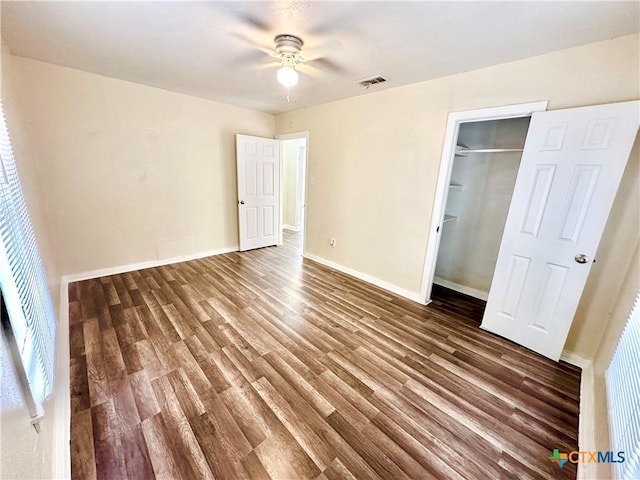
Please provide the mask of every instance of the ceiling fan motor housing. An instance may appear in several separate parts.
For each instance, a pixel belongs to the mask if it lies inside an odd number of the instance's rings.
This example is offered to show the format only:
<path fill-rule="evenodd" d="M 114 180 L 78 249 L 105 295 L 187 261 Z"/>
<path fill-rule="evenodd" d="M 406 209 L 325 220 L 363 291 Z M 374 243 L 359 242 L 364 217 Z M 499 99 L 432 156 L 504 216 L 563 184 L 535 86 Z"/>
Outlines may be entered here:
<path fill-rule="evenodd" d="M 275 51 L 280 55 L 294 56 L 299 55 L 300 52 L 304 43 L 300 38 L 294 35 L 288 34 L 282 34 L 274 37 L 275 47 Z"/>

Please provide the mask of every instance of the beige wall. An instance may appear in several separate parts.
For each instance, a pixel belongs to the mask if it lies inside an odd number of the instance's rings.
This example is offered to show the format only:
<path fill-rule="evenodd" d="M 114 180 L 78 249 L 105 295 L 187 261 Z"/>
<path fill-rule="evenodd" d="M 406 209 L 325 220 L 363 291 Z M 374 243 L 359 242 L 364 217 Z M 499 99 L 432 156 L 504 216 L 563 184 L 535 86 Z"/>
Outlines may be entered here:
<path fill-rule="evenodd" d="M 309 187 L 307 199 L 307 251 L 413 292 L 419 291 L 447 116 L 448 112 L 544 100 L 548 100 L 551 109 L 640 99 L 638 34 L 510 63 L 282 114 L 276 117 L 277 134 L 310 130 L 309 175 L 315 177 L 315 185 Z M 637 204 L 638 182 L 633 178 L 625 180 L 616 201 L 597 258 L 606 257 L 594 266 L 585 297 L 591 292 L 599 292 L 597 297 L 583 300 L 566 345 L 567 349 L 587 358 L 593 358 L 595 346 L 593 338 L 600 338 L 607 322 L 600 314 L 612 310 L 620 281 L 617 275 L 628 267 L 628 254 L 635 249 L 637 235 L 625 234 L 638 226 Z M 327 241 L 331 236 L 337 239 L 336 248 L 330 248 Z M 631 166 L 627 175 L 638 175 Z"/>
<path fill-rule="evenodd" d="M 70 274 L 238 246 L 235 141 L 235 133 L 273 137 L 275 118 L 271 115 L 19 57 L 13 57 L 20 104 L 28 127 L 29 138 L 39 162 L 43 196 L 47 201 L 55 236 L 61 273 Z"/>

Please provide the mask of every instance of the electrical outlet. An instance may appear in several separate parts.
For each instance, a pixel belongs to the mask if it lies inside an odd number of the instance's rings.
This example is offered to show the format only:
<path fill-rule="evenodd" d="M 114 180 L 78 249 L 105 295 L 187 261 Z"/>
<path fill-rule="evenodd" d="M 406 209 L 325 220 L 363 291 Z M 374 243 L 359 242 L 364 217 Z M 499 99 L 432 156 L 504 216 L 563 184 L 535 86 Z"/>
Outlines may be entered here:
<path fill-rule="evenodd" d="M 335 247 L 336 243 L 336 239 L 335 238 L 331 238 L 329 241 L 329 245 L 333 247 Z"/>

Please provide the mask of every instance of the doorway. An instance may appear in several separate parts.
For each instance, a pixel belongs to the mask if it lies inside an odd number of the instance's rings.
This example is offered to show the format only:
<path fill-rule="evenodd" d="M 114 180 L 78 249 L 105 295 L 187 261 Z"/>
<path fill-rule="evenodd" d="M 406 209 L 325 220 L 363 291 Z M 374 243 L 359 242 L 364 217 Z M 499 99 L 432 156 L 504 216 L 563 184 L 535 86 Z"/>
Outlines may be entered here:
<path fill-rule="evenodd" d="M 306 218 L 306 190 L 308 139 L 308 132 L 293 133 L 276 137 L 280 142 L 281 168 L 281 243 L 287 246 L 301 256 L 304 252 L 304 241 Z"/>
<path fill-rule="evenodd" d="M 467 295 L 486 301 L 495 269 L 498 254 L 530 120 L 529 116 L 516 118 L 465 122 L 460 125 L 457 140 L 445 209 L 445 216 L 441 230 L 441 240 L 435 268 L 434 284 Z M 442 293 L 442 289 L 435 289 L 432 297 L 440 297 L 436 292 Z"/>
<path fill-rule="evenodd" d="M 426 305 L 432 301 L 432 288 L 436 284 L 486 301 L 498 251 L 506 214 L 512 193 L 529 119 L 533 113 L 546 110 L 547 101 L 525 104 L 451 113 L 448 119 L 429 237 L 420 295 Z M 499 194 L 493 196 L 494 206 L 489 205 L 488 209 L 493 225 L 489 229 L 474 210 L 482 206 L 478 199 L 486 195 L 492 197 L 492 191 Z M 484 242 L 478 255 L 474 244 L 465 237 L 470 231 Z M 477 257 L 477 264 L 472 267 L 464 259 L 470 252 Z M 498 177 L 492 175 L 491 170 L 496 170 Z M 490 179 L 489 187 L 482 181 Z"/>

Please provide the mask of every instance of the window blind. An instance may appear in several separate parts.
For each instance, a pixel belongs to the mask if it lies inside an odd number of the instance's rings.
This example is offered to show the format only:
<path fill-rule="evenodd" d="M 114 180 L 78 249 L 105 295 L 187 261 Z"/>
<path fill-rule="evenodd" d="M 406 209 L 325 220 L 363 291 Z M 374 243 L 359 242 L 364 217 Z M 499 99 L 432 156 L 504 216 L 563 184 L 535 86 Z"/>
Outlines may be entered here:
<path fill-rule="evenodd" d="M 24 392 L 32 418 L 36 421 L 42 414 L 43 401 L 52 391 L 54 375 L 56 321 L 43 267 L 19 179 L 2 103 L 0 101 L 0 283 L 18 356 L 15 367 L 19 370 L 19 377 L 25 379 Z"/>
<path fill-rule="evenodd" d="M 617 472 L 616 478 L 625 479 L 640 479 L 640 292 L 638 292 L 634 305 L 606 373 L 606 380 L 610 430 L 612 448 L 614 452 L 624 451 L 625 461 L 616 464 Z"/>

